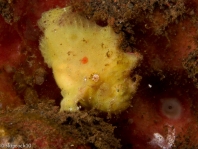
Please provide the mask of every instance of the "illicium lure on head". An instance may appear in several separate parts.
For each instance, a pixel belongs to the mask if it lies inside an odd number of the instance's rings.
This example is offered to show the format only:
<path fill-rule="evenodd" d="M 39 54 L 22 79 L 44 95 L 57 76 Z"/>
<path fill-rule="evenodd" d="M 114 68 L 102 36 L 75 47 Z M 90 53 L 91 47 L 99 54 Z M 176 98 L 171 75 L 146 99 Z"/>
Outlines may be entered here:
<path fill-rule="evenodd" d="M 67 7 L 65 8 L 61 8 L 53 9 L 44 13 L 38 23 L 44 34 L 40 41 L 40 49 L 45 60 L 49 67 L 53 68 L 53 73 L 57 84 L 60 88 L 63 99 L 61 103 L 61 111 L 67 110 L 71 111 L 75 111 L 79 109 L 78 105 L 85 107 L 94 108 L 106 112 L 115 113 L 124 110 L 130 105 L 130 101 L 137 89 L 139 81 L 138 76 L 136 81 L 132 81 L 130 75 L 131 71 L 138 65 L 142 57 L 137 53 L 124 53 L 119 47 L 121 36 L 115 33 L 110 26 L 103 27 L 99 26 L 95 23 L 90 21 L 76 13 L 72 12 L 71 7 Z"/>

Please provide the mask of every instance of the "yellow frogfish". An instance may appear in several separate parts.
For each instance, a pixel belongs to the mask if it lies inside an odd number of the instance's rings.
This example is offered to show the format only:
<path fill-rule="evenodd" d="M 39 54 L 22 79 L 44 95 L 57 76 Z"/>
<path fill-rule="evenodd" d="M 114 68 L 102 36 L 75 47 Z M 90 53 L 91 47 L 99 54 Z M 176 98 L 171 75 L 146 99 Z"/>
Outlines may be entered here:
<path fill-rule="evenodd" d="M 61 102 L 61 107 L 60 111 L 74 111 L 78 110 L 82 107 L 87 108 L 93 108 L 104 112 L 115 113 L 125 110 L 130 104 L 130 102 L 136 91 L 140 80 L 137 75 L 133 75 L 137 79 L 131 80 L 131 71 L 140 63 L 141 55 L 137 53 L 126 53 L 121 50 L 119 46 L 121 41 L 121 35 L 115 33 L 110 26 L 102 27 L 93 22 L 90 21 L 77 13 L 73 12 L 71 7 L 66 7 L 64 8 L 56 8 L 43 13 L 41 18 L 38 22 L 39 27 L 43 31 L 43 35 L 40 40 L 40 50 L 45 61 L 52 70 L 55 80 L 61 91 L 63 98 Z"/>

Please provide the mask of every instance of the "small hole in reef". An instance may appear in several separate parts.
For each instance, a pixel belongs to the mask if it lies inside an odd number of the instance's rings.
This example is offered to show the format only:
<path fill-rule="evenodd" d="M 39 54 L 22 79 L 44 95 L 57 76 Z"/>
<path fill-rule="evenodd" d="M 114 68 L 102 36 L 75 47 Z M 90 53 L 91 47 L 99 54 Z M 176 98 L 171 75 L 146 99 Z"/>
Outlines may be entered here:
<path fill-rule="evenodd" d="M 195 73 L 195 78 L 198 79 L 198 72 L 196 75 Z"/>
<path fill-rule="evenodd" d="M 72 117 L 67 117 L 66 120 L 61 124 L 64 125 L 69 125 L 67 124 L 71 125 L 73 122 L 73 121 Z"/>
<path fill-rule="evenodd" d="M 181 109 L 182 111 L 180 103 L 177 99 L 173 98 L 168 98 L 166 99 L 162 99 L 162 112 L 166 117 L 175 119 L 176 118 L 180 117 L 181 113 Z"/>
<path fill-rule="evenodd" d="M 133 77 L 132 80 L 134 82 L 136 82 L 137 78 L 135 77 Z"/>
<path fill-rule="evenodd" d="M 104 27 L 108 25 L 107 21 L 102 20 L 98 20 L 97 19 L 96 24 L 102 27 Z"/>

